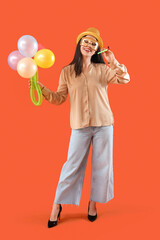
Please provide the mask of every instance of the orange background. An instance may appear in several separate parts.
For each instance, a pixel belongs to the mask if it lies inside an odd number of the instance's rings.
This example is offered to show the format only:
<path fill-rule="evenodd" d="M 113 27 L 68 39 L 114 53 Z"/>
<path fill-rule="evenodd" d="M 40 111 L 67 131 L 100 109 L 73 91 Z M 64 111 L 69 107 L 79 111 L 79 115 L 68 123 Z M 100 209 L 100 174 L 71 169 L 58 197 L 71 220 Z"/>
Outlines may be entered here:
<path fill-rule="evenodd" d="M 1 165 L 0 182 L 1 186 L 0 210 L 1 214 L 0 233 L 4 239 L 55 239 L 128 239 L 158 239 L 159 205 L 160 200 L 159 191 L 159 145 L 158 141 L 160 127 L 159 106 L 159 89 L 160 85 L 159 68 L 159 14 L 159 6 L 158 1 L 129 1 L 125 0 L 119 1 L 70 1 L 27 1 L 12 0 L 1 3 L 0 17 L 1 27 L 1 54 L 0 58 L 1 78 L 0 90 L 1 118 L 0 130 L 1 142 Z M 70 107 L 69 94 L 66 102 L 58 106 L 50 104 L 44 99 L 41 106 L 37 107 L 31 102 L 29 93 L 28 80 L 21 77 L 8 66 L 7 59 L 9 53 L 17 49 L 17 42 L 20 37 L 27 34 L 35 37 L 37 41 L 53 51 L 56 59 L 54 65 L 49 69 L 39 69 L 39 81 L 55 92 L 57 88 L 61 69 L 73 59 L 76 46 L 76 36 L 90 27 L 95 27 L 99 29 L 105 48 L 109 45 L 119 63 L 126 64 L 131 80 L 127 85 L 110 84 L 108 90 L 110 104 L 115 118 L 113 156 L 114 166 L 114 199 L 105 204 L 97 203 L 98 218 L 93 224 L 87 220 L 87 210 L 90 191 L 91 147 L 87 165 L 80 206 L 70 205 L 63 205 L 62 215 L 57 227 L 51 229 L 47 229 L 47 222 L 50 214 L 62 166 L 66 160 L 71 131 L 70 124 Z"/>

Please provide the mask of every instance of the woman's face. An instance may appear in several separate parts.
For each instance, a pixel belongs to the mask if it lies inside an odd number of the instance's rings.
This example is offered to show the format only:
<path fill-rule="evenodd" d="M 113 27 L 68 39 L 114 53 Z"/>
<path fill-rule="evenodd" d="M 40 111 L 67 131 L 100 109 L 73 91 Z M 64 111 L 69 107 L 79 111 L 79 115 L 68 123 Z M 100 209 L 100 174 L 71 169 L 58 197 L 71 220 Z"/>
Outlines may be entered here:
<path fill-rule="evenodd" d="M 96 51 L 92 49 L 91 45 L 90 44 L 87 46 L 80 45 L 80 50 L 82 55 L 85 56 L 92 57 L 92 55 L 94 55 Z M 97 42 L 96 38 L 90 35 L 85 36 L 88 37 L 91 39 L 92 39 Z"/>

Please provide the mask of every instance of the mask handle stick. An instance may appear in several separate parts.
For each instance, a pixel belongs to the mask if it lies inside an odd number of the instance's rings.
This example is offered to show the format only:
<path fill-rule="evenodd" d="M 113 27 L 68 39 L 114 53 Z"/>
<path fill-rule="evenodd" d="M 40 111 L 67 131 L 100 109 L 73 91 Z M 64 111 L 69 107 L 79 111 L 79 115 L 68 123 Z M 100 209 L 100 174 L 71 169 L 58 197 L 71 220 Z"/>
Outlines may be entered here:
<path fill-rule="evenodd" d="M 108 46 L 108 49 L 104 49 L 104 50 L 97 53 L 98 54 L 108 51 L 109 48 L 110 50 L 110 46 Z"/>

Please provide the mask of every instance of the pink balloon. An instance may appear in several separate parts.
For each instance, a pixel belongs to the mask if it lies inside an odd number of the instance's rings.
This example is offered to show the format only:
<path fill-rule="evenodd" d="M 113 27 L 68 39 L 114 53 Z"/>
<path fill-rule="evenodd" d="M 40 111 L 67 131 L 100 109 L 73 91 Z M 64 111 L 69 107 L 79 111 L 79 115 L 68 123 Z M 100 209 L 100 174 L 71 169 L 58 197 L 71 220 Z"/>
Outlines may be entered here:
<path fill-rule="evenodd" d="M 17 70 L 17 65 L 20 59 L 21 61 L 21 59 L 25 57 L 17 50 L 16 50 L 12 52 L 11 52 L 8 57 L 8 64 L 13 70 Z"/>
<path fill-rule="evenodd" d="M 40 43 L 38 43 L 38 51 L 41 49 L 45 49 L 45 47 Z"/>
<path fill-rule="evenodd" d="M 38 48 L 37 52 L 42 49 L 46 49 L 45 48 L 41 43 L 38 43 Z M 34 56 L 31 58 L 34 59 Z"/>

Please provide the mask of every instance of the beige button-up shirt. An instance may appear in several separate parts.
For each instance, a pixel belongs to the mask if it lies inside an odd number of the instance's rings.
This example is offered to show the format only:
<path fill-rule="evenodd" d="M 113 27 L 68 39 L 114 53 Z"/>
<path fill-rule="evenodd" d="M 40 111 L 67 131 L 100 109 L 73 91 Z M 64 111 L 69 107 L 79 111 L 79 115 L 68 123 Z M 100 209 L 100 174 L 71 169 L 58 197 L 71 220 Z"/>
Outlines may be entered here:
<path fill-rule="evenodd" d="M 110 107 L 109 102 L 107 91 L 108 85 L 109 83 L 116 84 L 124 84 L 130 82 L 130 77 L 124 64 L 120 64 L 116 59 L 112 63 L 108 63 L 109 67 L 105 64 L 101 63 L 91 63 L 89 66 L 89 70 L 86 74 L 82 73 L 77 77 L 75 77 L 74 65 L 69 65 L 62 68 L 60 75 L 59 81 L 59 85 L 56 92 L 54 92 L 47 88 L 43 88 L 42 93 L 46 100 L 53 104 L 57 105 L 62 104 L 66 100 L 69 92 L 70 102 L 70 125 L 72 129 L 76 129 L 83 128 L 89 126 L 99 126 L 114 125 L 114 119 L 113 114 Z"/>

